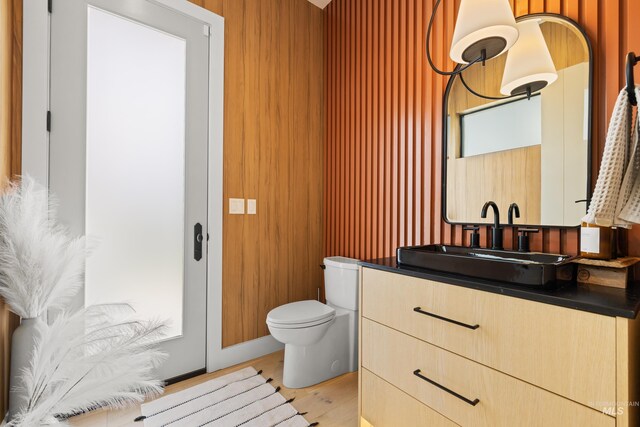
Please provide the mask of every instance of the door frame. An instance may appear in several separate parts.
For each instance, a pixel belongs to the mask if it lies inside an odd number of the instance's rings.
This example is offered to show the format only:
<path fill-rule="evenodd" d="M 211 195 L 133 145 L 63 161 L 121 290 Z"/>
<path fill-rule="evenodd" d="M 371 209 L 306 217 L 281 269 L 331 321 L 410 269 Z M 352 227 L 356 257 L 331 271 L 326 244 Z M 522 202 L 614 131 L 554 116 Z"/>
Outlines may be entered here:
<path fill-rule="evenodd" d="M 145 0 L 171 9 L 200 21 L 210 27 L 209 66 L 208 183 L 208 228 L 210 236 L 207 253 L 207 299 L 206 320 L 206 368 L 208 372 L 223 368 L 231 361 L 222 347 L 222 277 L 223 149 L 224 63 L 224 19 L 217 15 L 186 0 Z M 23 108 L 22 171 L 48 187 L 49 183 L 49 134 L 47 130 L 47 113 L 50 103 L 50 15 L 48 11 L 48 0 L 23 0 Z M 53 9 L 55 14 L 55 2 L 69 0 L 53 0 Z"/>

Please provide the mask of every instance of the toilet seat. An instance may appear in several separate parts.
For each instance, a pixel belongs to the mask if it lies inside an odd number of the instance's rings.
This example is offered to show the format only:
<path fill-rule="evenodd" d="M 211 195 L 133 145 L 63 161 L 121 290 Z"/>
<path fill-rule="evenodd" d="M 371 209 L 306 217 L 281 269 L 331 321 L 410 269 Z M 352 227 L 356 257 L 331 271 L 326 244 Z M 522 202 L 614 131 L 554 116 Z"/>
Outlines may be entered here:
<path fill-rule="evenodd" d="M 305 328 L 326 323 L 334 319 L 335 315 L 335 309 L 327 305 L 314 300 L 307 300 L 287 304 L 277 307 L 269 312 L 267 318 L 267 324 L 274 327 L 290 329 L 297 328 Z"/>

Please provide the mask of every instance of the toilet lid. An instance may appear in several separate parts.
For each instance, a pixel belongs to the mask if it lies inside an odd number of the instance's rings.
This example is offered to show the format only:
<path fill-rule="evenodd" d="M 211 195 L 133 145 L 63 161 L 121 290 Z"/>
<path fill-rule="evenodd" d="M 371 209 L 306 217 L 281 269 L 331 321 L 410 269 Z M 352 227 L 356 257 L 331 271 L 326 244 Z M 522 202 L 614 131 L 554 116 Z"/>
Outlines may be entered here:
<path fill-rule="evenodd" d="M 277 307 L 269 312 L 267 318 L 267 322 L 271 324 L 286 325 L 293 325 L 314 323 L 315 324 L 324 322 L 329 320 L 335 316 L 335 309 L 329 306 L 314 300 L 306 300 L 287 304 Z"/>

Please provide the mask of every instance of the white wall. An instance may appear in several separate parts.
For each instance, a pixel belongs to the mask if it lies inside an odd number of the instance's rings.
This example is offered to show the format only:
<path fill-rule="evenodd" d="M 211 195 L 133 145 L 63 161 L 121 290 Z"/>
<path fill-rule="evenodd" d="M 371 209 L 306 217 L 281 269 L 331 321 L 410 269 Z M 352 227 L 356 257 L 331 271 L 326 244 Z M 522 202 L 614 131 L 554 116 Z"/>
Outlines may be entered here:
<path fill-rule="evenodd" d="M 585 208 L 583 203 L 576 204 L 575 201 L 587 198 L 585 179 L 587 175 L 588 131 L 582 124 L 586 121 L 588 112 L 588 98 L 584 92 L 588 90 L 589 72 L 589 64 L 586 62 L 558 71 L 558 80 L 542 92 L 542 104 L 543 118 L 541 157 L 541 223 L 546 224 L 578 225 Z"/>

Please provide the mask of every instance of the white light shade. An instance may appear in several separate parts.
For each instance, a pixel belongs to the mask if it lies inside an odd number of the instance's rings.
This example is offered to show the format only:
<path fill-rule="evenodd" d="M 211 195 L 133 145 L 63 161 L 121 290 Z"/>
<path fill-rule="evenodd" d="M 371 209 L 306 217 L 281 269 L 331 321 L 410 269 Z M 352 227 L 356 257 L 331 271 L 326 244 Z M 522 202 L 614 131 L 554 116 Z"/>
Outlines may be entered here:
<path fill-rule="evenodd" d="M 450 52 L 451 60 L 461 64 L 465 64 L 479 57 L 479 53 L 482 48 L 487 48 L 487 59 L 497 56 L 509 49 L 515 43 L 518 38 L 515 19 L 508 0 L 461 0 Z"/>
<path fill-rule="evenodd" d="M 536 91 L 554 82 L 558 76 L 547 45 L 540 28 L 540 20 L 534 19 L 520 22 L 516 25 L 520 34 L 518 41 L 508 52 L 500 91 L 504 95 L 511 95 L 516 91 L 521 94 L 524 86 L 531 84 L 532 91 Z"/>

